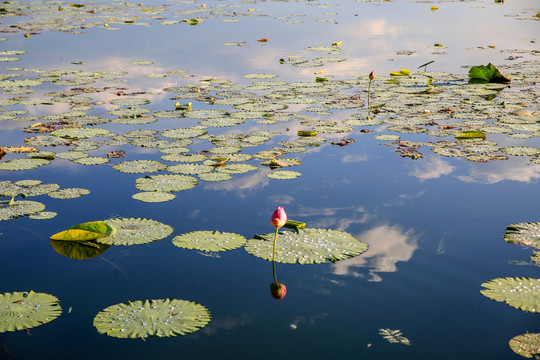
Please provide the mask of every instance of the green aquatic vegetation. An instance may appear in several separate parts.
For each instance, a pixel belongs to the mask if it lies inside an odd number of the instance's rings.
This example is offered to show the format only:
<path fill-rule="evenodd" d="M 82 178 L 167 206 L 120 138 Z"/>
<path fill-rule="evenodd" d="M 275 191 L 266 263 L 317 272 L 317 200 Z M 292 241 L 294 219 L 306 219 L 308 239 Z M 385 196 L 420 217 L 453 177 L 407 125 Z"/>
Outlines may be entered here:
<path fill-rule="evenodd" d="M 94 326 L 99 333 L 112 337 L 123 338 L 144 339 L 150 337 L 168 337 L 192 333 L 201 329 L 211 321 L 211 315 L 207 308 L 199 304 L 185 300 L 173 299 L 159 299 L 155 300 L 131 301 L 110 306 L 100 311 L 94 318 Z"/>
<path fill-rule="evenodd" d="M 105 222 L 116 229 L 116 233 L 112 236 L 96 239 L 99 243 L 111 245 L 121 245 L 128 246 L 148 243 L 163 239 L 171 235 L 173 231 L 172 227 L 152 219 L 136 218 L 116 218 L 105 220 Z"/>
<path fill-rule="evenodd" d="M 499 278 L 484 282 L 481 286 L 485 288 L 479 291 L 485 296 L 495 301 L 504 302 L 513 307 L 524 311 L 540 313 L 540 279 L 515 277 L 515 278 L 508 277 L 506 278 Z"/>
<path fill-rule="evenodd" d="M 299 232 L 294 232 L 286 231 L 278 234 L 277 241 L 280 244 L 279 249 L 276 253 L 276 262 L 295 264 L 304 264 L 327 263 L 350 258 L 361 254 L 367 250 L 368 245 L 357 240 L 347 232 L 328 229 L 310 229 L 306 228 Z M 272 260 L 273 252 L 274 233 L 259 235 L 249 240 L 245 246 L 247 252 L 257 257 L 270 261 Z"/>
<path fill-rule="evenodd" d="M 41 212 L 45 209 L 45 205 L 39 202 L 22 200 L 20 201 L 14 201 L 7 203 L 0 203 L 0 221 L 5 220 L 14 219 L 18 217 L 30 215 Z"/>
<path fill-rule="evenodd" d="M 210 252 L 216 252 L 232 250 L 243 246 L 248 241 L 245 237 L 241 235 L 233 233 L 216 231 L 196 231 L 176 236 L 172 240 L 173 244 L 178 247 L 188 249 L 192 249 Z"/>
<path fill-rule="evenodd" d="M 37 293 L 33 291 L 27 292 L 13 292 L 0 294 L 0 333 L 15 331 L 33 328 L 45 324 L 54 320 L 61 315 L 62 309 L 58 298 L 52 295 L 43 293 Z"/>
<path fill-rule="evenodd" d="M 528 358 L 532 358 L 536 356 L 540 355 L 540 333 L 528 333 L 520 335 L 514 337 L 509 341 L 509 345 L 512 350 L 517 354 L 523 357 Z"/>
<path fill-rule="evenodd" d="M 295 179 L 301 176 L 302 175 L 300 172 L 283 170 L 278 170 L 280 171 L 274 171 L 268 174 L 267 173 L 267 177 L 274 179 L 286 180 Z"/>
<path fill-rule="evenodd" d="M 523 222 L 509 225 L 506 227 L 506 231 L 503 237 L 506 242 L 510 243 L 514 243 L 520 245 L 529 246 L 540 250 L 540 222 Z"/>
<path fill-rule="evenodd" d="M 158 172 L 163 170 L 167 168 L 167 165 L 164 164 L 157 161 L 151 160 L 132 160 L 130 161 L 125 161 L 117 163 L 111 166 L 116 170 L 121 172 L 130 173 L 149 173 Z"/>
<path fill-rule="evenodd" d="M 50 237 L 51 240 L 60 241 L 89 241 L 104 237 L 111 236 L 116 233 L 116 229 L 112 226 L 102 221 L 94 221 L 92 222 L 88 222 L 76 225 L 68 229 L 55 234 Z"/>
<path fill-rule="evenodd" d="M 148 176 L 136 179 L 136 189 L 143 191 L 168 192 L 176 192 L 194 188 L 197 184 L 197 179 L 193 177 L 183 175 L 171 174 L 169 175 L 156 175 Z M 214 168 L 211 168 L 210 171 Z"/>
<path fill-rule="evenodd" d="M 176 196 L 173 194 L 167 192 L 157 191 L 152 191 L 148 192 L 142 192 L 132 195 L 132 198 L 141 201 L 151 203 L 163 202 L 173 200 Z"/>
<path fill-rule="evenodd" d="M 79 260 L 85 260 L 93 258 L 98 256 L 105 252 L 111 246 L 109 245 L 100 244 L 94 241 L 71 241 L 55 240 L 51 240 L 51 247 L 59 254 L 70 259 Z"/>
<path fill-rule="evenodd" d="M 17 158 L 15 159 L 9 160 L 0 164 L 0 170 L 18 171 L 34 169 L 39 167 L 50 163 L 50 161 L 46 159 L 32 158 Z"/>
<path fill-rule="evenodd" d="M 90 190 L 82 188 L 66 188 L 62 189 L 50 192 L 48 194 L 49 197 L 59 199 L 71 199 L 81 197 L 81 196 L 90 194 Z"/>

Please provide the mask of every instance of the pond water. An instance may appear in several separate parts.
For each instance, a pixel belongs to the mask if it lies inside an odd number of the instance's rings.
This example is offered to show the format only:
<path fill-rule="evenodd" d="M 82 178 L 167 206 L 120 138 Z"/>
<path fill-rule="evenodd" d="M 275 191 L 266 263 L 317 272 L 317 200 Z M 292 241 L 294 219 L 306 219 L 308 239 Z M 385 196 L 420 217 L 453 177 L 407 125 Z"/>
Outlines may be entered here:
<path fill-rule="evenodd" d="M 540 180 L 538 21 L 538 1 L 348 1 L 334 4 L 317 1 L 155 1 L 142 4 L 114 1 L 79 2 L 24 1 L 4 3 L 0 26 L 2 46 L 0 146 L 7 150 L 0 163 L 0 183 L 6 202 L 0 208 L 0 293 L 35 291 L 56 296 L 63 311 L 57 319 L 37 327 L 0 333 L 1 359 L 111 359 L 115 358 L 260 359 L 345 358 L 380 359 L 520 359 L 508 344 L 515 335 L 540 332 L 538 315 L 487 298 L 480 291 L 484 282 L 507 277 L 539 278 L 538 268 L 531 260 L 533 249 L 504 241 L 507 225 L 539 221 Z M 279 301 L 271 297 L 272 262 L 250 255 L 243 247 L 218 253 L 176 247 L 171 239 L 193 231 L 231 232 L 248 238 L 274 232 L 269 219 L 276 206 L 283 206 L 290 219 L 306 223 L 306 227 L 344 231 L 370 247 L 363 253 L 345 260 L 304 265 L 276 262 L 276 277 L 287 286 L 287 295 Z M 94 318 L 103 309 L 123 302 L 154 299 L 183 299 L 205 306 L 212 320 L 198 331 L 183 336 L 125 339 L 104 335 L 94 328 Z M 172 232 L 157 241 L 144 237 L 141 245 L 86 245 L 69 255 L 67 246 L 50 241 L 51 236 L 79 223 L 120 218 L 150 219 L 172 227 Z M 155 196 L 136 187 L 140 182 L 167 174 L 183 175 L 182 181 L 197 181 L 196 186 L 182 190 L 157 192 L 173 199 L 148 202 L 132 196 Z M 50 186 L 37 195 L 14 200 L 40 202 L 46 209 L 23 212 L 19 217 L 4 216 L 8 200 L 39 181 Z M 470 66 L 493 64 L 512 81 L 505 84 L 467 84 Z M 54 152 L 55 158 L 31 169 L 11 170 L 17 163 L 43 152 Z M 155 161 L 164 165 L 152 173 L 135 168 L 134 160 Z M 481 131 L 486 139 L 456 140 L 463 131 Z M 81 197 L 61 198 L 56 189 L 83 189 Z M 56 137 L 71 124 L 102 132 L 81 131 Z M 275 158 L 288 166 L 275 169 L 261 163 Z M 303 130 L 318 132 L 313 138 L 297 136 Z M 407 68 L 410 76 L 389 76 Z M 384 331 L 396 330 L 387 340 Z M 372 85 L 367 74 L 376 74 Z M 226 166 L 214 166 L 225 158 Z"/>

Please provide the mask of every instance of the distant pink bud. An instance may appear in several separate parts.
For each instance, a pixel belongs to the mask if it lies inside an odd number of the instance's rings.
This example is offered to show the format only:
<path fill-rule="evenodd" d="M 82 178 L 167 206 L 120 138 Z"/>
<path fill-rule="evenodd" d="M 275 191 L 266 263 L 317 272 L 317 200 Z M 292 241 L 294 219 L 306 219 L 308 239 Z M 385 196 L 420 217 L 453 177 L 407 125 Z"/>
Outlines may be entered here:
<path fill-rule="evenodd" d="M 287 221 L 287 216 L 283 208 L 284 207 L 278 207 L 273 213 L 270 222 L 273 226 L 278 228 L 284 226 Z"/>
<path fill-rule="evenodd" d="M 285 285 L 281 283 L 272 283 L 270 286 L 271 293 L 274 298 L 278 300 L 280 300 L 284 298 L 286 294 L 287 290 Z"/>
<path fill-rule="evenodd" d="M 374 71 L 372 71 L 371 73 L 370 71 L 369 77 L 370 81 L 373 81 L 375 77 Z"/>

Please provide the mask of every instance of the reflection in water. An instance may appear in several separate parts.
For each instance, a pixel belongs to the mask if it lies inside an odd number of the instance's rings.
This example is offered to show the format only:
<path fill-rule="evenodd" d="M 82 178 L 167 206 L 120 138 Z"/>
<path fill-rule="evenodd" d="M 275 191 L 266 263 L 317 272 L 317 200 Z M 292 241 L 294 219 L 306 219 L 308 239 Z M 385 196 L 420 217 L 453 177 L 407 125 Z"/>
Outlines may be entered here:
<path fill-rule="evenodd" d="M 225 317 L 221 319 L 212 318 L 212 320 L 202 331 L 208 335 L 214 335 L 218 334 L 221 329 L 228 331 L 233 331 L 240 327 L 244 326 L 251 322 L 251 316 L 247 314 L 241 314 L 238 318 L 230 316 Z"/>
<path fill-rule="evenodd" d="M 59 254 L 68 258 L 72 259 L 81 260 L 85 260 L 93 258 L 100 255 L 110 248 L 111 245 L 103 244 L 98 243 L 94 241 L 67 241 L 51 240 L 51 245 L 54 250 Z"/>
<path fill-rule="evenodd" d="M 511 180 L 521 182 L 530 183 L 540 178 L 540 165 L 531 163 L 530 166 L 523 166 L 523 160 L 519 158 L 519 162 L 510 160 L 504 161 L 494 161 L 484 164 L 479 164 L 483 166 L 473 166 L 470 171 L 470 174 L 465 176 L 459 176 L 456 178 L 468 183 L 478 183 L 493 184 L 505 180 Z"/>
<path fill-rule="evenodd" d="M 218 183 L 205 185 L 205 189 L 232 191 L 236 191 L 241 198 L 242 198 L 259 189 L 261 189 L 268 185 L 270 178 L 266 177 L 267 172 L 263 171 L 258 171 L 257 173 L 230 180 Z"/>
<path fill-rule="evenodd" d="M 416 177 L 422 181 L 429 179 L 441 178 L 441 176 L 448 175 L 454 171 L 455 167 L 451 165 L 446 161 L 439 157 L 432 156 L 426 159 L 422 162 L 415 166 L 413 171 L 408 174 Z"/>
<path fill-rule="evenodd" d="M 332 266 L 335 275 L 348 275 L 364 277 L 365 275 L 355 269 L 362 267 L 367 268 L 369 275 L 368 281 L 380 281 L 383 279 L 376 273 L 383 272 L 393 272 L 397 270 L 396 263 L 400 261 L 409 261 L 418 245 L 419 236 L 411 229 L 405 231 L 398 226 L 383 225 L 371 229 L 355 237 L 360 241 L 367 243 L 369 246 L 368 251 L 361 256 L 341 261 Z"/>
<path fill-rule="evenodd" d="M 312 325 L 315 324 L 318 320 L 323 319 L 329 316 L 329 314 L 324 312 L 323 313 L 317 314 L 308 318 L 307 319 L 301 316 L 297 316 L 294 320 L 289 326 L 292 330 L 296 330 L 300 324 L 310 324 Z"/>

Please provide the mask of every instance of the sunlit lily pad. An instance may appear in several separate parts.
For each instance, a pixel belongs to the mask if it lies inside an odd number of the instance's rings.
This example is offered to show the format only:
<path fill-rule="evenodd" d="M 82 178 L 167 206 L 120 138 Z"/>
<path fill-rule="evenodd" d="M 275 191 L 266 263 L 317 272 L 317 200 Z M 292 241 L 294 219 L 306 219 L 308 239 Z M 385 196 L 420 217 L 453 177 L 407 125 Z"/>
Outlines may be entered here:
<path fill-rule="evenodd" d="M 72 160 L 75 162 L 84 165 L 98 165 L 110 162 L 110 159 L 105 157 L 93 156 L 87 156 L 89 157 L 85 157 L 78 159 Z"/>
<path fill-rule="evenodd" d="M 513 307 L 524 311 L 540 313 L 540 279 L 530 278 L 508 277 L 506 278 L 499 278 L 488 281 L 480 285 L 486 288 L 480 291 L 484 296 L 500 302 L 504 302 Z"/>
<path fill-rule="evenodd" d="M 299 177 L 303 174 L 299 173 L 301 172 L 282 170 L 277 170 L 279 171 L 274 171 L 268 174 L 267 173 L 267 177 L 275 179 L 279 179 L 283 180 L 294 179 Z"/>
<path fill-rule="evenodd" d="M 51 162 L 45 159 L 27 158 L 18 158 L 16 159 L 9 160 L 0 164 L 0 170 L 27 170 L 37 168 L 43 165 L 49 164 Z"/>
<path fill-rule="evenodd" d="M 35 293 L 33 290 L 28 292 L 13 292 L 0 294 L 0 333 L 28 329 L 42 325 L 51 321 L 59 317 L 62 311 L 58 298 L 52 295 L 43 293 Z"/>
<path fill-rule="evenodd" d="M 139 106 L 148 104 L 151 102 L 147 99 L 141 98 L 137 98 L 123 97 L 125 98 L 114 99 L 110 101 L 111 104 L 119 106 Z"/>
<path fill-rule="evenodd" d="M 66 128 L 64 129 L 59 129 L 52 132 L 50 135 L 65 138 L 75 138 L 79 139 L 84 138 L 90 138 L 107 136 L 110 132 L 108 130 L 96 128 Z"/>
<path fill-rule="evenodd" d="M 16 218 L 22 216 L 29 215 L 41 212 L 45 209 L 45 205 L 39 202 L 29 201 L 16 201 L 10 205 L 4 204 L 0 205 L 0 220 L 6 220 Z"/>
<path fill-rule="evenodd" d="M 133 160 L 129 161 L 125 161 L 117 163 L 111 166 L 116 170 L 121 172 L 130 173 L 151 173 L 160 171 L 166 169 L 167 167 L 166 165 L 157 161 L 151 160 Z"/>
<path fill-rule="evenodd" d="M 532 358 L 536 355 L 540 355 L 540 333 L 528 333 L 516 336 L 509 341 L 509 345 L 512 350 L 517 354 L 523 357 L 528 358 Z"/>
<path fill-rule="evenodd" d="M 132 195 L 132 198 L 138 200 L 145 202 L 151 203 L 164 202 L 172 200 L 176 197 L 175 195 L 167 192 L 156 191 L 152 191 L 150 192 L 142 192 Z"/>
<path fill-rule="evenodd" d="M 47 193 L 49 197 L 60 199 L 70 199 L 77 198 L 90 193 L 90 190 L 82 188 L 66 188 L 55 191 Z"/>
<path fill-rule="evenodd" d="M 168 174 L 170 175 L 154 175 L 136 179 L 136 185 L 137 189 L 144 191 L 169 192 L 175 192 L 179 191 L 186 190 L 193 188 L 197 185 L 197 179 L 193 177 L 184 175 Z"/>
<path fill-rule="evenodd" d="M 29 218 L 37 220 L 44 220 L 51 219 L 57 216 L 59 214 L 55 212 L 43 211 L 42 211 L 35 214 L 29 215 Z"/>
<path fill-rule="evenodd" d="M 209 165 L 193 163 L 188 163 L 184 164 L 180 164 L 167 167 L 167 171 L 174 173 L 188 174 L 191 175 L 195 174 L 208 173 L 213 171 L 215 168 Z"/>
<path fill-rule="evenodd" d="M 205 181 L 215 182 L 222 181 L 226 181 L 232 179 L 232 175 L 228 174 L 229 173 L 217 172 L 212 172 L 210 173 L 204 173 L 198 174 L 199 179 Z"/>
<path fill-rule="evenodd" d="M 154 220 L 139 218 L 115 218 L 104 221 L 113 227 L 118 231 L 112 236 L 96 240 L 100 243 L 114 245 L 123 245 L 127 246 L 148 243 L 168 237 L 173 232 L 173 228 L 170 226 Z"/>
<path fill-rule="evenodd" d="M 196 231 L 194 232 L 187 233 L 174 237 L 172 241 L 174 245 L 182 248 L 213 252 L 225 251 L 235 249 L 244 245 L 247 241 L 245 237 L 241 235 L 232 233 L 215 231 Z"/>
<path fill-rule="evenodd" d="M 515 243 L 520 245 L 529 246 L 540 249 L 540 222 L 530 222 L 526 223 L 518 223 L 506 226 L 506 232 L 503 239 L 509 243 Z"/>
<path fill-rule="evenodd" d="M 59 153 L 58 152 L 56 156 L 59 158 L 69 160 L 75 160 L 90 156 L 87 153 L 79 151 L 67 151 L 65 152 Z"/>
<path fill-rule="evenodd" d="M 164 137 L 174 138 L 181 139 L 193 138 L 198 137 L 207 133 L 207 130 L 201 128 L 197 128 L 193 127 L 194 128 L 182 128 L 165 130 L 160 134 Z"/>
<path fill-rule="evenodd" d="M 308 264 L 333 262 L 353 257 L 367 251 L 368 245 L 359 241 L 347 232 L 328 229 L 304 229 L 298 233 L 287 231 L 279 233 L 277 240 L 276 262 L 296 264 Z M 248 253 L 266 260 L 271 261 L 273 254 L 273 245 L 274 233 L 257 236 L 258 237 L 248 241 L 245 248 Z"/>
<path fill-rule="evenodd" d="M 527 146 L 508 146 L 510 147 L 505 147 L 501 148 L 501 151 L 507 154 L 517 156 L 531 156 L 540 155 L 540 149 L 538 148 L 531 147 Z"/>
<path fill-rule="evenodd" d="M 248 164 L 228 164 L 227 166 L 219 167 L 215 171 L 222 172 L 232 174 L 238 174 L 245 173 L 256 170 L 258 167 L 254 165 Z"/>
<path fill-rule="evenodd" d="M 188 334 L 199 330 L 208 324 L 211 319 L 210 312 L 203 306 L 189 301 L 174 299 L 159 299 L 157 300 L 131 301 L 110 306 L 99 312 L 94 319 L 94 325 L 99 332 L 108 336 L 120 338 L 131 338 L 168 337 Z"/>

